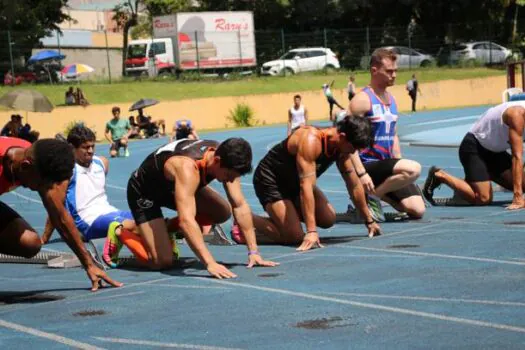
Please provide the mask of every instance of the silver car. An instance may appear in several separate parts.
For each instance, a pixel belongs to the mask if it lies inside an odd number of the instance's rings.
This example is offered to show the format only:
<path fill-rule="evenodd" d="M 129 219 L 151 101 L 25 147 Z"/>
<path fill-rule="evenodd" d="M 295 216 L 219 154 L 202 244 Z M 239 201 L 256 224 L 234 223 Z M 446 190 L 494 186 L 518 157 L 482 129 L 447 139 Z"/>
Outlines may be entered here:
<path fill-rule="evenodd" d="M 421 51 L 422 50 L 408 48 L 403 46 L 388 46 L 382 48 L 393 50 L 397 55 L 397 62 L 398 68 L 408 68 L 427 67 L 433 65 L 436 61 L 434 57 Z M 361 60 L 361 69 L 368 69 L 370 62 L 370 56 L 363 56 Z"/>

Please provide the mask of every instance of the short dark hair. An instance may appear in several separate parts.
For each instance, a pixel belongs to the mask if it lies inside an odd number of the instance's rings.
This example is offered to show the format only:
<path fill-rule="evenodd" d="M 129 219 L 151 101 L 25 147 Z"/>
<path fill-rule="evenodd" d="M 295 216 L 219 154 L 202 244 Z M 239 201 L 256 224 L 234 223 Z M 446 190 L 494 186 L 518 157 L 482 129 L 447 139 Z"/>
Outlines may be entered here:
<path fill-rule="evenodd" d="M 120 112 L 121 111 L 120 107 L 116 106 L 112 108 L 112 113 L 115 113 L 116 111 Z"/>
<path fill-rule="evenodd" d="M 384 63 L 381 61 L 386 58 L 391 60 L 395 62 L 397 59 L 397 55 L 392 49 L 384 48 L 379 48 L 374 50 L 371 56 L 370 61 L 370 67 L 375 66 L 380 66 Z"/>
<path fill-rule="evenodd" d="M 371 146 L 373 141 L 372 132 L 372 127 L 371 123 L 368 118 L 350 115 L 348 115 L 337 123 L 337 131 L 340 133 L 345 133 L 347 141 L 351 143 L 355 148 L 360 149 L 366 148 Z"/>
<path fill-rule="evenodd" d="M 241 176 L 251 172 L 252 170 L 252 150 L 250 145 L 244 138 L 229 138 L 221 143 L 218 147 L 215 153 L 220 159 L 221 167 L 237 171 Z"/>
<path fill-rule="evenodd" d="M 294 100 L 298 98 L 301 99 L 301 95 L 298 94 L 294 96 Z"/>
<path fill-rule="evenodd" d="M 53 139 L 42 139 L 35 142 L 32 146 L 32 152 L 33 163 L 42 179 L 48 183 L 57 183 L 71 178 L 75 163 L 74 155 L 71 147 L 69 144 L 59 140 Z"/>
<path fill-rule="evenodd" d="M 68 134 L 67 138 L 67 142 L 71 144 L 74 148 L 78 148 L 84 143 L 89 141 L 93 143 L 96 139 L 94 132 L 83 124 L 77 124 L 72 128 L 71 128 Z"/>

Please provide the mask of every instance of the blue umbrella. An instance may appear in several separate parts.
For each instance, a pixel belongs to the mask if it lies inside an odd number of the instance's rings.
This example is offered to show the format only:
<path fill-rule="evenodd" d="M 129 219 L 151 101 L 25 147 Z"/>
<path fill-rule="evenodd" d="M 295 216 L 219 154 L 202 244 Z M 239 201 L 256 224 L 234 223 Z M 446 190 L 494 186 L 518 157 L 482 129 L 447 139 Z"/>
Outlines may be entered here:
<path fill-rule="evenodd" d="M 58 52 L 54 50 L 44 50 L 37 53 L 30 57 L 28 61 L 29 64 L 41 61 L 56 59 L 57 60 L 61 60 L 65 58 L 66 56 L 61 54 Z"/>

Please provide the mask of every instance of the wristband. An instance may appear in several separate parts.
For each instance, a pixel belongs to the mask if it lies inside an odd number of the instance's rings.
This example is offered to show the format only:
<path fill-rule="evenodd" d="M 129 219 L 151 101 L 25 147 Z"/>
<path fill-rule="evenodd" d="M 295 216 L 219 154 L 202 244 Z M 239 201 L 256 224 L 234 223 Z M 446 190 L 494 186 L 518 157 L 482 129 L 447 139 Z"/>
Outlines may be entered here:
<path fill-rule="evenodd" d="M 370 222 L 365 222 L 365 225 L 368 226 L 376 222 L 373 218 Z"/>
<path fill-rule="evenodd" d="M 248 256 L 253 255 L 260 255 L 259 251 L 255 250 L 257 251 L 248 251 Z"/>
<path fill-rule="evenodd" d="M 307 230 L 306 232 L 307 234 L 310 233 L 317 233 L 317 230 Z"/>
<path fill-rule="evenodd" d="M 364 172 L 360 174 L 358 173 L 357 172 L 357 176 L 360 178 L 367 174 L 367 173 L 365 170 Z"/>

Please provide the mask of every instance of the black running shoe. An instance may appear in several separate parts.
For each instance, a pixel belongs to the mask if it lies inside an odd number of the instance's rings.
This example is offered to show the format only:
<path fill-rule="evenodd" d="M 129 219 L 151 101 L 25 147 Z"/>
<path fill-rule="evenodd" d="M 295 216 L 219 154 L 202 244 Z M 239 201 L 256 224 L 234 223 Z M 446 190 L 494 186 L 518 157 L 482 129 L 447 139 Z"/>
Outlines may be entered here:
<path fill-rule="evenodd" d="M 422 191 L 423 195 L 427 201 L 433 205 L 437 205 L 436 204 L 433 198 L 434 192 L 435 189 L 439 187 L 441 183 L 437 177 L 436 178 L 435 173 L 441 169 L 438 168 L 434 166 L 433 166 L 429 169 L 428 174 Z"/>

